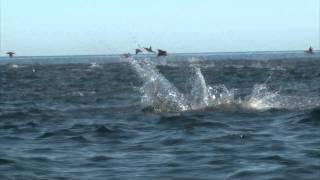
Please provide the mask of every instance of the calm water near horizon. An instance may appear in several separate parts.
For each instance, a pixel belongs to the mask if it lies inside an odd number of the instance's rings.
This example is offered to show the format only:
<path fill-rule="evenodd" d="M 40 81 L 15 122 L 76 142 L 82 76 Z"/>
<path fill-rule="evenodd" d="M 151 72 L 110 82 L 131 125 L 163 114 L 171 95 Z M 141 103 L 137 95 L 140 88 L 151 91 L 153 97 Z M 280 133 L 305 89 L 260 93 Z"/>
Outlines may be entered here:
<path fill-rule="evenodd" d="M 174 54 L 160 58 L 146 55 L 134 56 L 128 59 L 117 56 L 65 56 L 0 58 L 0 180 L 19 179 L 186 179 L 320 179 L 320 54 L 309 55 L 302 52 L 249 52 L 247 53 L 220 53 Z"/>

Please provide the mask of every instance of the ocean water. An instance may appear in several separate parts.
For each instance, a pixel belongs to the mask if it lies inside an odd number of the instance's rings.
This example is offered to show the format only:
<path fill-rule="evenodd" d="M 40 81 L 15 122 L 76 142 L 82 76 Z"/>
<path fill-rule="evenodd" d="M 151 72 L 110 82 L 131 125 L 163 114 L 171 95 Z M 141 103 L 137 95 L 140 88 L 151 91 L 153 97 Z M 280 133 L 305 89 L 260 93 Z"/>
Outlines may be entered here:
<path fill-rule="evenodd" d="M 261 52 L 253 53 L 177 54 L 159 58 L 143 55 L 126 59 L 115 56 L 16 57 L 12 59 L 0 58 L 0 180 L 26 179 L 173 179 L 320 179 L 320 58 L 318 54 L 310 55 L 299 52 Z"/>

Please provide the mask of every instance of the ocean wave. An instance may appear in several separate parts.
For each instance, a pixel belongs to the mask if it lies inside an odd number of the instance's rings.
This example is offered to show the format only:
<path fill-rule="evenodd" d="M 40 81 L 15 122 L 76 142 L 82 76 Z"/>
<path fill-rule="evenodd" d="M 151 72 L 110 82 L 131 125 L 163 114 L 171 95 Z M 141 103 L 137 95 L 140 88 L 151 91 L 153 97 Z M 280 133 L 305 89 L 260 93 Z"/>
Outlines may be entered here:
<path fill-rule="evenodd" d="M 8 159 L 0 158 L 0 165 L 14 164 L 15 162 L 16 161 Z"/>
<path fill-rule="evenodd" d="M 306 124 L 304 123 L 315 125 L 320 125 L 320 108 L 318 107 L 319 108 L 315 108 L 311 110 L 305 115 L 303 116 L 305 117 L 300 117 L 298 122 L 301 123 Z"/>

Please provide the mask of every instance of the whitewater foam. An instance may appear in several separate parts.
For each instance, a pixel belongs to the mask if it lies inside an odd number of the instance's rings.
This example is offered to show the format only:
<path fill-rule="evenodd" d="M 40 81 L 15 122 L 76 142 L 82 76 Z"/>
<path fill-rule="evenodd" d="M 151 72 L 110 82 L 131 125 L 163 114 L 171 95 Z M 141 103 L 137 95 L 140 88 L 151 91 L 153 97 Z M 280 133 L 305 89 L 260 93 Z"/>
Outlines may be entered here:
<path fill-rule="evenodd" d="M 90 63 L 90 66 L 88 67 L 93 68 L 102 68 L 103 66 L 95 62 Z"/>
<path fill-rule="evenodd" d="M 141 88 L 141 92 L 143 93 L 142 100 L 142 104 L 147 107 L 153 107 L 154 110 L 162 112 L 165 111 L 185 111 L 190 109 L 189 105 L 186 99 L 183 94 L 179 92 L 177 88 L 166 79 L 162 74 L 158 72 L 154 65 L 147 59 L 138 61 L 130 57 L 128 60 L 144 83 L 144 84 Z"/>
<path fill-rule="evenodd" d="M 243 109 L 259 110 L 280 109 L 301 109 L 306 108 L 308 104 L 313 104 L 314 107 L 315 100 L 310 101 L 310 98 L 305 98 L 304 103 L 301 103 L 301 98 L 280 95 L 280 91 L 271 91 L 267 85 L 269 78 L 264 84 L 256 84 L 249 95 L 243 98 L 236 94 L 237 89 L 230 89 L 223 85 L 207 85 L 206 81 L 196 60 L 192 58 L 190 66 L 192 72 L 189 81 L 191 84 L 191 88 L 190 93 L 184 94 L 179 91 L 176 87 L 157 70 L 156 65 L 148 59 L 141 60 L 137 60 L 133 58 L 129 58 L 128 60 L 142 81 L 144 85 L 140 88 L 142 95 L 141 101 L 143 106 L 149 108 L 151 107 L 154 111 L 161 112 L 175 112 L 190 111 L 208 109 L 223 107 L 239 107 Z"/>
<path fill-rule="evenodd" d="M 281 104 L 280 102 L 281 96 L 280 96 L 278 91 L 273 92 L 268 89 L 266 85 L 267 84 L 258 84 L 260 85 L 255 85 L 252 92 L 249 97 L 248 97 L 246 102 L 245 102 L 247 106 L 253 109 L 262 110 L 266 110 L 274 108 L 281 108 Z"/>
<path fill-rule="evenodd" d="M 20 66 L 16 64 L 12 64 L 8 67 L 16 69 L 19 68 L 20 68 Z"/>
<path fill-rule="evenodd" d="M 199 67 L 195 67 L 194 66 L 190 67 L 192 68 L 193 75 L 191 79 L 190 78 L 192 86 L 190 94 L 190 103 L 191 109 L 195 110 L 196 109 L 201 109 L 205 108 L 209 106 L 209 99 L 210 101 L 209 91 L 208 87 Z"/>

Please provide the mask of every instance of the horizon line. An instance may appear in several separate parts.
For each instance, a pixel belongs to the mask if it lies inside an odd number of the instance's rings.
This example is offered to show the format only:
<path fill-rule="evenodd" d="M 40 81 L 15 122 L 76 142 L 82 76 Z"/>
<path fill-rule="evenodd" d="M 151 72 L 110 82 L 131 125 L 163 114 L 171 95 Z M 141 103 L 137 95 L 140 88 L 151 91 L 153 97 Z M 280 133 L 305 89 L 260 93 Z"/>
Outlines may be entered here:
<path fill-rule="evenodd" d="M 305 50 L 260 50 L 256 51 L 221 51 L 203 52 L 176 52 L 172 53 L 168 52 L 168 55 L 190 54 L 218 54 L 222 53 L 226 54 L 243 53 L 258 53 L 277 52 L 279 53 L 284 52 L 305 52 Z M 66 55 L 60 54 L 62 55 L 26 55 L 18 56 L 20 55 L 15 55 L 14 58 L 16 57 L 20 58 L 21 57 L 57 57 L 76 56 L 120 56 L 127 53 L 121 53 L 119 54 L 82 54 Z M 6 58 L 9 56 L 6 56 L 0 55 L 0 58 Z M 150 54 L 141 54 L 138 56 L 145 55 L 152 55 Z M 314 50 L 314 52 L 319 52 L 320 50 Z M 133 52 L 132 55 L 135 55 Z"/>

